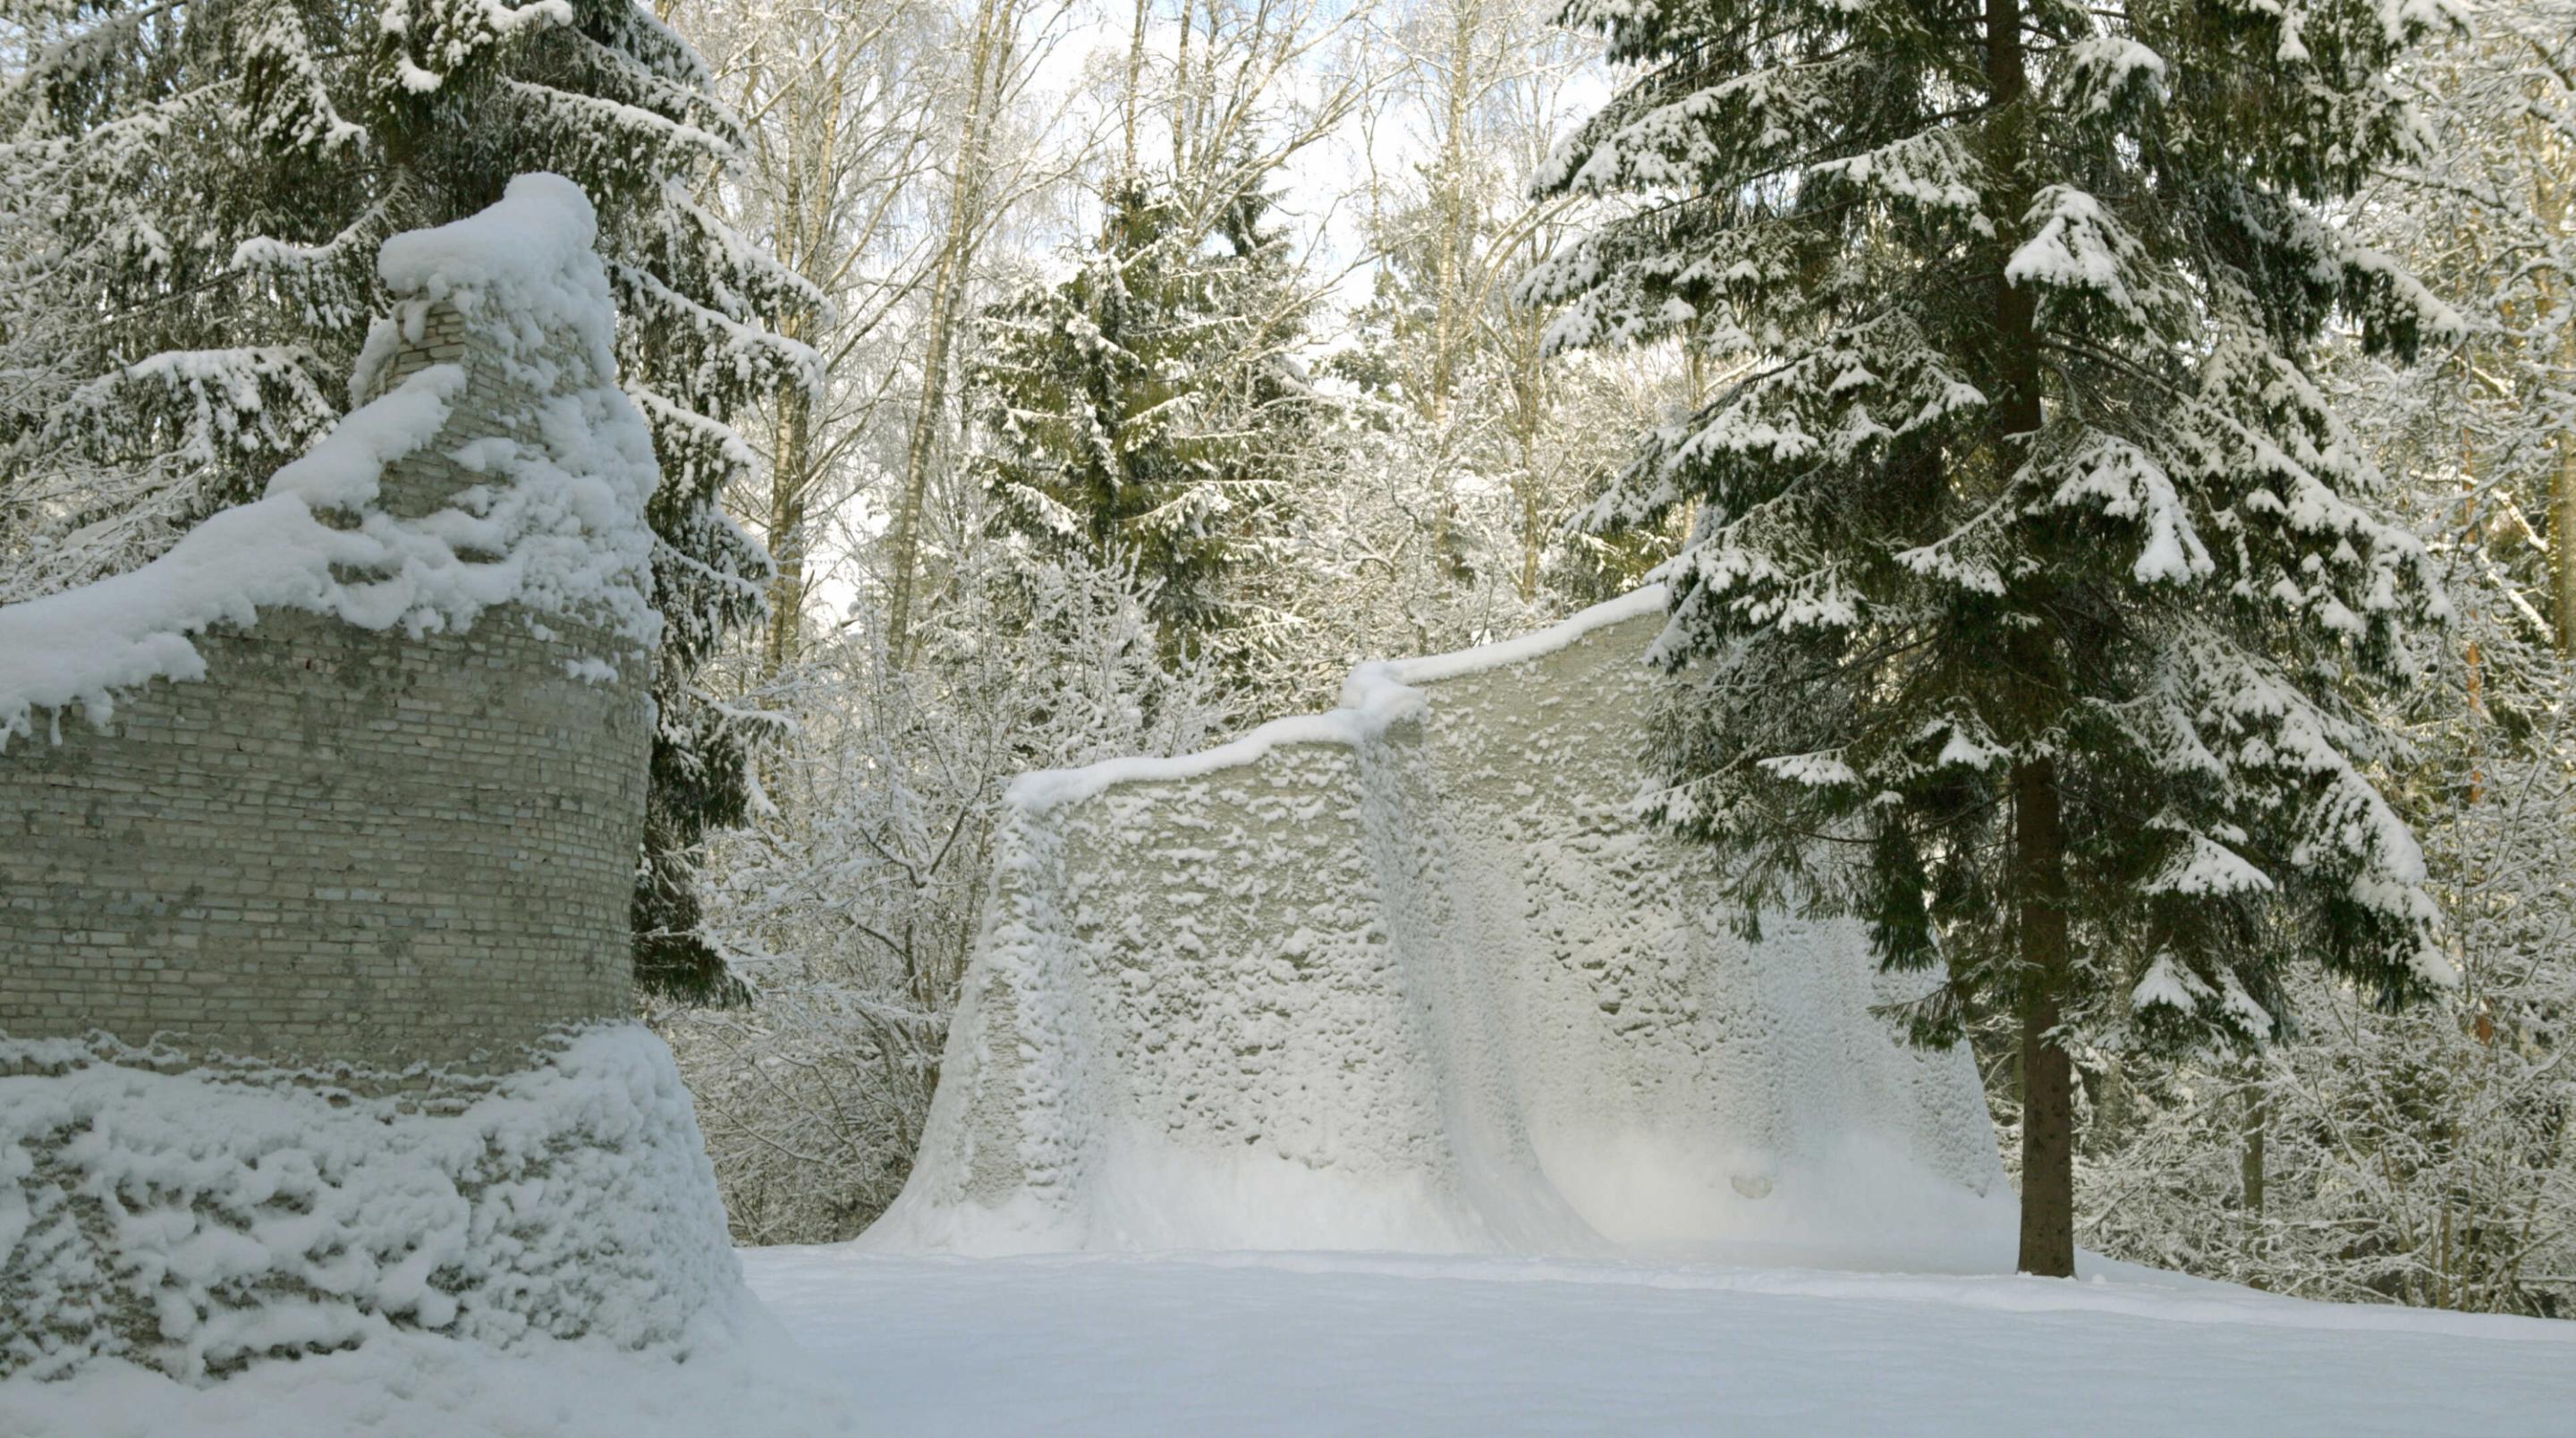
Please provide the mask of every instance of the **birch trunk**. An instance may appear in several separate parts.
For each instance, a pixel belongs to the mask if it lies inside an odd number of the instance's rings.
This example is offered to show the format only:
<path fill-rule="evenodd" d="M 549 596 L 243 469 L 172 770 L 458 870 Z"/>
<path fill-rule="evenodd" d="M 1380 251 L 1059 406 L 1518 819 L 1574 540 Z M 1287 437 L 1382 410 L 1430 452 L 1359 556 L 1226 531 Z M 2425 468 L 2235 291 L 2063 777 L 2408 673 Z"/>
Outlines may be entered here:
<path fill-rule="evenodd" d="M 890 519 L 887 588 L 889 654 L 899 666 L 907 657 L 920 573 L 921 523 L 930 474 L 946 419 L 951 346 L 980 221 L 986 157 L 1019 13 L 1014 0 L 980 0 L 969 44 L 968 93 L 959 128 L 959 146 L 951 179 L 949 211 L 932 283 L 918 402 L 909 432 L 894 513 Z"/>

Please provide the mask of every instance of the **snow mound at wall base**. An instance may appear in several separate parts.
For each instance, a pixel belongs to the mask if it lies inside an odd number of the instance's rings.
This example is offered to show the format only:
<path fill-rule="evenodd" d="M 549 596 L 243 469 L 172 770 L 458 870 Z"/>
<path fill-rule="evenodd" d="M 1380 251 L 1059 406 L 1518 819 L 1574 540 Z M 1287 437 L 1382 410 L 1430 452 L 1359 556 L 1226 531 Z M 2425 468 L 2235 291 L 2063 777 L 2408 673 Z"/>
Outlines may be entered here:
<path fill-rule="evenodd" d="M 1739 939 L 1709 857 L 1636 821 L 1652 683 L 1641 657 L 1661 622 L 1662 594 L 1648 589 L 1529 638 L 1458 655 L 1363 667 L 1332 714 L 1281 721 L 1207 754 L 1029 776 L 1014 786 L 997 842 L 996 876 L 912 1181 L 861 1244 L 884 1250 L 1333 1249 L 1579 1253 L 1724 1244 L 1793 1261 L 1887 1263 L 1967 1245 L 2008 1263 L 2011 1215 L 1976 1074 L 1965 1050 L 1916 1052 L 1870 1011 L 1925 981 L 1879 974 L 1858 925 L 1769 918 L 1759 943 Z"/>
<path fill-rule="evenodd" d="M 0 1310 L 0 1374 L 53 1378 L 106 1361 L 147 1368 L 192 1385 L 274 1359 L 343 1352 L 407 1334 L 503 1354 L 558 1340 L 682 1360 L 738 1328 L 751 1308 L 687 1095 L 667 1049 L 637 1025 L 611 1024 L 567 1031 L 510 1074 L 315 1072 L 214 1064 L 103 1041 L 0 1041 Z"/>

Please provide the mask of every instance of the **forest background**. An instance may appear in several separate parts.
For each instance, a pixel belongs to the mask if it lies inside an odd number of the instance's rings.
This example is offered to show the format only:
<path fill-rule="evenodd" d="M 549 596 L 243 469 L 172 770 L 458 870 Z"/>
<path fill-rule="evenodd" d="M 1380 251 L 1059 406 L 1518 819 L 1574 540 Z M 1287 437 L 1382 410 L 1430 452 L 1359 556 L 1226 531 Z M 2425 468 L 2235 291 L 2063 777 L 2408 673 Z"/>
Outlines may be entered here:
<path fill-rule="evenodd" d="M 372 237 L 446 214 L 516 169 L 558 168 L 600 197 L 628 331 L 627 373 L 660 431 L 665 641 L 652 851 L 637 893 L 639 995 L 687 1075 L 741 1242 L 845 1239 L 889 1204 L 909 1172 L 982 899 L 1000 791 L 1018 771 L 1198 748 L 1255 721 L 1330 704 L 1350 664 L 1517 634 L 1640 583 L 1688 531 L 1576 527 L 1629 461 L 1759 362 L 1759 353 L 1687 343 L 1560 351 L 1519 281 L 1629 200 L 1533 196 L 1532 178 L 1620 78 L 1550 0 L 683 0 L 644 14 L 617 0 L 22 4 L 0 37 L 0 603 L 136 565 L 329 424 L 368 312 Z M 2150 1045 L 2118 1014 L 2076 1032 L 2079 1241 L 2102 1252 L 2309 1296 L 2576 1317 L 2576 715 L 2576 0 L 2494 0 L 2401 69 L 2422 142 L 2329 220 L 2414 271 L 2461 323 L 2404 369 L 2338 334 L 2318 368 L 2377 479 L 2370 501 L 2407 522 L 2440 561 L 2459 620 L 2419 640 L 2419 678 L 2376 716 L 2398 738 L 2376 777 L 2417 825 L 2463 981 L 2440 1002 L 2393 1014 L 2323 978 L 2294 983 L 2264 1044 Z M 2007 1156 L 2021 1121 L 2009 1015 L 1969 1022 Z"/>

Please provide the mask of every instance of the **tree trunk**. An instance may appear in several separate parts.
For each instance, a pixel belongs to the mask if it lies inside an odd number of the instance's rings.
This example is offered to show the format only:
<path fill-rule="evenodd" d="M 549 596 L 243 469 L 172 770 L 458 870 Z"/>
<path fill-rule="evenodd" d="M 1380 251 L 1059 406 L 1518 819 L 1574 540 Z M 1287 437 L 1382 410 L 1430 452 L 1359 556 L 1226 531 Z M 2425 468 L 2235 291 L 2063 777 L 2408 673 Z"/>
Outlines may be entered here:
<path fill-rule="evenodd" d="M 1456 385 L 1459 356 L 1471 326 L 1462 292 L 1464 270 L 1470 261 L 1473 242 L 1466 172 L 1469 144 L 1470 110 L 1480 78 L 1476 73 L 1476 12 L 1471 0 L 1453 0 L 1450 54 L 1446 68 L 1440 153 L 1435 162 L 1434 206 L 1440 231 L 1434 262 L 1435 303 L 1433 349 L 1425 418 L 1444 424 Z"/>
<path fill-rule="evenodd" d="M 919 575 L 921 523 L 930 470 L 946 411 L 949 352 L 975 239 L 989 134 L 999 99 L 1018 16 L 1007 0 L 981 0 L 970 45 L 969 89 L 951 187 L 950 213 L 936 267 L 928 316 L 920 396 L 908 439 L 900 487 L 888 529 L 889 550 L 887 646 L 890 658 L 900 667 L 907 653 Z"/>
<path fill-rule="evenodd" d="M 1122 179 L 1134 179 L 1138 165 L 1137 132 L 1149 0 L 1134 0 L 1130 44 L 1126 65 L 1122 103 L 1123 148 Z"/>
<path fill-rule="evenodd" d="M 2013 887 L 2021 971 L 2021 1061 L 2024 1109 L 2019 1270 L 2039 1276 L 2073 1277 L 2072 1064 L 2057 1038 L 2072 974 L 2059 778 L 2052 760 L 2042 757 L 2018 762 L 2012 776 L 2015 837 Z M 2005 278 L 2008 248 L 2029 204 L 2027 83 L 2019 0 L 1985 0 L 1986 76 L 1994 112 L 1990 159 L 1996 177 L 2000 226 L 1993 283 L 1998 393 L 1996 461 L 2005 481 L 2020 468 L 2044 419 L 2034 296 Z M 2055 656 L 2045 630 L 2027 630 L 2011 681 L 2022 687 L 2015 731 L 2037 737 L 2057 689 Z M 2036 616 L 2044 596 L 2027 594 L 2024 614 Z"/>
<path fill-rule="evenodd" d="M 770 621 L 763 656 L 763 673 L 772 678 L 795 658 L 801 631 L 801 617 L 807 591 L 806 569 L 809 546 L 809 501 L 812 493 L 811 396 L 801 385 L 782 386 L 777 398 L 779 412 L 767 530 L 775 568 L 770 593 Z"/>
<path fill-rule="evenodd" d="M 951 224 L 951 234 L 939 261 L 931 299 L 920 397 L 907 442 L 901 487 L 889 526 L 890 562 L 887 641 L 889 657 L 900 667 L 907 649 L 919 566 L 919 535 L 930 467 L 944 413 L 950 331 L 953 327 L 953 295 L 961 262 L 960 222 Z"/>
<path fill-rule="evenodd" d="M 1431 204 L 1438 233 L 1432 257 L 1433 310 L 1427 373 L 1413 398 L 1417 412 L 1429 423 L 1443 448 L 1433 522 L 1432 554 L 1442 573 L 1455 576 L 1465 568 L 1453 555 L 1457 499 L 1449 422 L 1461 352 L 1474 326 L 1465 292 L 1465 270 L 1473 260 L 1474 237 L 1466 175 L 1471 111 L 1481 78 L 1477 73 L 1475 44 L 1481 15 L 1473 0 L 1452 0 L 1449 49 L 1444 66 L 1439 150 L 1433 162 Z"/>
<path fill-rule="evenodd" d="M 762 647 L 762 674 L 773 678 L 794 656 L 805 595 L 806 519 L 812 482 L 810 434 L 813 396 L 804 386 L 791 383 L 777 390 L 766 534 L 774 565 L 769 595 L 769 620 Z M 775 254 L 781 266 L 808 277 L 819 246 L 814 238 L 823 228 L 808 201 L 805 179 L 809 156 L 791 152 L 781 164 Z M 804 314 L 785 316 L 779 327 L 781 335 L 804 343 L 818 339 Z"/>
<path fill-rule="evenodd" d="M 2019 1270 L 2039 1276 L 2074 1277 L 2072 1064 L 2056 1035 L 2066 997 L 2070 950 L 2064 891 L 2060 798 L 2053 763 L 2042 759 L 2020 765 L 2013 776 L 2020 955 L 2025 974 L 2021 1020 L 2023 1098 Z"/>
<path fill-rule="evenodd" d="M 2265 1209 L 2267 1108 L 2258 1061 L 2242 1095 L 2244 1105 L 2240 1171 L 2241 1199 L 2247 1218 L 2258 1228 Z"/>
<path fill-rule="evenodd" d="M 1513 403 L 1508 422 L 1517 453 L 1521 556 L 1516 582 L 1516 594 L 1525 603 L 1533 602 L 1538 594 L 1546 547 L 1556 531 L 1547 521 L 1547 461 L 1540 448 L 1547 416 L 1547 358 L 1544 346 L 1545 317 L 1535 310 L 1515 311 L 1505 321 L 1512 350 Z"/>
<path fill-rule="evenodd" d="M 2551 568 L 2553 615 L 2558 650 L 2563 654 L 2576 654 L 2576 434 L 2560 435 L 2560 457 L 2553 483 Z"/>
<path fill-rule="evenodd" d="M 1195 12 L 1189 0 L 1182 0 L 1179 9 L 1179 33 L 1177 38 L 1174 87 L 1169 112 L 1171 130 L 1173 174 L 1176 178 L 1189 172 L 1187 149 L 1189 130 L 1189 103 L 1191 79 L 1191 43 Z"/>
<path fill-rule="evenodd" d="M 2563 432 L 2558 435 L 2559 458 L 2549 496 L 2551 616 L 2560 653 L 2576 655 L 2576 433 Z M 2565 236 L 2576 200 L 2576 182 L 2553 183 L 2553 172 L 2565 172 L 2547 162 L 2554 149 L 2549 133 L 2533 123 L 2540 138 L 2533 152 L 2542 162 L 2534 166 L 2533 210 L 2545 230 L 2553 236 Z M 2545 269 L 2533 276 L 2541 320 L 2547 320 L 2552 309 L 2560 308 L 2557 285 Z M 2559 336 L 2560 361 L 2568 373 L 2576 375 L 2576 327 L 2570 327 Z"/>

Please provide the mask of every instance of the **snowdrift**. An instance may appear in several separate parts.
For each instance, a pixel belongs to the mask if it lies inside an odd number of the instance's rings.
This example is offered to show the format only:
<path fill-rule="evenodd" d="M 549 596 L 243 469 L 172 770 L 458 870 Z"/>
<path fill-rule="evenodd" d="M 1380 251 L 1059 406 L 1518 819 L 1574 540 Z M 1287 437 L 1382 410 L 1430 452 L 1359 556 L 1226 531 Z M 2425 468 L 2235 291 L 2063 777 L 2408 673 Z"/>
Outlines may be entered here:
<path fill-rule="evenodd" d="M 11 1321 L 0 1329 L 0 1370 L 57 1378 L 101 1357 L 130 1360 L 195 1384 L 263 1359 L 343 1350 L 412 1329 L 503 1352 L 547 1339 L 582 1338 L 615 1350 L 685 1356 L 739 1327 L 748 1304 L 690 1102 L 666 1047 L 637 1024 L 612 1023 L 565 1031 L 526 1067 L 497 1075 L 350 1075 L 347 1088 L 320 1074 L 91 1040 L 0 1040 L 0 1285 Z M 151 1322 L 117 1323 L 118 1310 L 152 1315 Z"/>
<path fill-rule="evenodd" d="M 879 1249 L 985 1253 L 1082 1249 L 1289 1248 L 1552 1252 L 1754 1243 L 1781 1257 L 1922 1257 L 1922 1235 L 1970 1236 L 2009 1260 L 2009 1223 L 1992 1133 L 1968 1054 L 1908 1050 L 1869 1009 L 1921 980 L 1878 975 L 1858 926 L 1771 918 L 1759 943 L 1736 937 L 1706 854 L 1648 831 L 1635 818 L 1651 675 L 1639 659 L 1661 622 L 1662 592 L 1648 588 L 1522 640 L 1446 656 L 1362 667 L 1332 713 L 1280 721 L 1208 753 L 1024 776 L 1009 793 L 988 906 L 912 1181 L 862 1244 Z"/>

